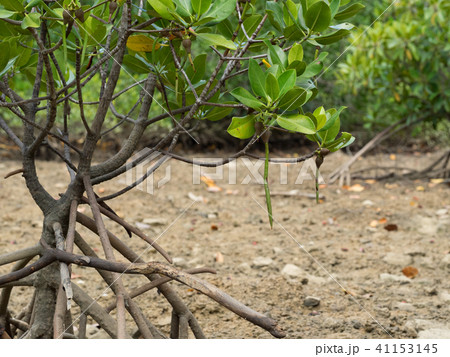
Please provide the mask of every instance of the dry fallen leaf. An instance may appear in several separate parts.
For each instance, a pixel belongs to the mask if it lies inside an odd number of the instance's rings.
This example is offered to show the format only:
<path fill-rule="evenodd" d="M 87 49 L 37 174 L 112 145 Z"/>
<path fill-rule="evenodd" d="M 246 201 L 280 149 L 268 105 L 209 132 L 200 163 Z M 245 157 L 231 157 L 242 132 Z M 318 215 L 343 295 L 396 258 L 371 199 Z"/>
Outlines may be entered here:
<path fill-rule="evenodd" d="M 220 264 L 224 263 L 224 257 L 222 253 L 221 252 L 217 252 L 215 255 L 215 261 Z"/>
<path fill-rule="evenodd" d="M 425 188 L 422 186 L 417 186 L 416 189 L 418 191 L 425 191 Z"/>
<path fill-rule="evenodd" d="M 407 277 L 412 279 L 416 277 L 418 274 L 419 273 L 418 269 L 412 266 L 408 266 L 402 269 L 402 273 Z"/>
<path fill-rule="evenodd" d="M 430 182 L 434 184 L 439 184 L 444 182 L 444 179 L 442 178 L 439 178 L 435 179 L 431 179 Z"/>
<path fill-rule="evenodd" d="M 387 219 L 383 217 L 384 218 L 379 219 L 378 223 L 379 222 L 381 224 L 385 224 L 387 221 Z"/>
<path fill-rule="evenodd" d="M 395 161 L 396 159 L 396 155 L 394 154 L 390 154 L 389 156 L 390 160 Z"/>
<path fill-rule="evenodd" d="M 205 183 L 207 186 L 207 190 L 210 192 L 218 192 L 222 190 L 222 188 L 218 187 L 213 179 L 210 178 L 205 176 L 201 176 L 201 181 Z"/>
<path fill-rule="evenodd" d="M 98 189 L 99 194 L 100 193 L 104 193 L 105 192 L 105 188 L 101 187 Z"/>
<path fill-rule="evenodd" d="M 377 227 L 378 225 L 378 221 L 376 220 L 372 220 L 369 225 L 371 226 L 369 227 Z"/>
<path fill-rule="evenodd" d="M 376 180 L 372 179 L 369 179 L 365 180 L 365 183 L 370 184 L 375 184 L 376 182 Z"/>
<path fill-rule="evenodd" d="M 396 231 L 398 230 L 398 226 L 395 224 L 389 224 L 385 226 L 384 229 L 388 231 Z"/>
<path fill-rule="evenodd" d="M 218 230 L 218 226 L 214 224 L 211 225 L 211 230 L 216 231 Z"/>
<path fill-rule="evenodd" d="M 348 189 L 348 191 L 355 192 L 361 192 L 365 190 L 364 186 L 363 186 L 359 184 L 355 184 L 351 186 Z"/>

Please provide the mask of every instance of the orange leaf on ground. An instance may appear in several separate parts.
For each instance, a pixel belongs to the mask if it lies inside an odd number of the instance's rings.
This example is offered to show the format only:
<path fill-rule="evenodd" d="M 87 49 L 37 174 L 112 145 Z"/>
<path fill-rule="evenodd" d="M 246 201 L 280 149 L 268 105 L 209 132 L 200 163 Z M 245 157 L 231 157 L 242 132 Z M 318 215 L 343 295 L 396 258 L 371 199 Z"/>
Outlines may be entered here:
<path fill-rule="evenodd" d="M 207 190 L 210 192 L 218 192 L 222 190 L 222 188 L 218 187 L 212 179 L 205 176 L 201 176 L 201 181 L 204 182 L 207 186 Z"/>
<path fill-rule="evenodd" d="M 365 183 L 370 184 L 375 184 L 376 182 L 376 180 L 372 179 L 369 179 L 365 180 Z"/>
<path fill-rule="evenodd" d="M 402 273 L 407 277 L 412 279 L 417 276 L 419 272 L 418 269 L 412 266 L 408 266 L 402 269 Z"/>
<path fill-rule="evenodd" d="M 378 223 L 379 222 L 381 224 L 385 224 L 387 221 L 387 219 L 383 217 L 384 218 L 379 219 Z"/>
<path fill-rule="evenodd" d="M 218 226 L 214 224 L 211 225 L 211 230 L 216 231 L 218 230 Z"/>

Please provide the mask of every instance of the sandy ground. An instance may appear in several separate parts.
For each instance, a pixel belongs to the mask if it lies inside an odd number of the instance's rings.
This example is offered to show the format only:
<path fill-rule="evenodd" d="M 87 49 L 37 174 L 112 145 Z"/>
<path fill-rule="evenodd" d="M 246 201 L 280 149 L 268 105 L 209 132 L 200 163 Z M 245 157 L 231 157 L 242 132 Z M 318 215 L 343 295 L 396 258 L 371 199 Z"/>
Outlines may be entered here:
<path fill-rule="evenodd" d="M 450 188 L 444 184 L 426 181 L 379 182 L 371 181 L 354 181 L 350 187 L 340 188 L 335 184 L 324 187 L 320 192 L 326 197 L 318 204 L 308 197 L 276 195 L 295 189 L 310 194 L 314 193 L 312 180 L 294 183 L 301 173 L 309 175 L 313 172 L 303 165 L 270 165 L 274 227 L 271 231 L 265 209 L 263 186 L 255 182 L 249 163 L 239 160 L 236 172 L 236 185 L 230 183 L 229 169 L 225 167 L 222 179 L 216 177 L 215 184 L 222 190 L 209 192 L 205 183 L 193 184 L 193 171 L 189 165 L 171 160 L 155 176 L 154 184 L 163 179 L 170 168 L 171 180 L 150 194 L 150 186 L 142 190 L 136 190 L 109 202 L 119 215 L 137 225 L 152 237 L 174 257 L 176 265 L 185 268 L 208 266 L 217 269 L 217 275 L 202 275 L 209 281 L 252 308 L 277 319 L 290 338 L 450 338 L 450 283 L 448 277 L 450 270 Z M 3 181 L 4 174 L 21 166 L 19 162 L 2 160 L 0 164 L 0 252 L 4 253 L 36 244 L 42 227 L 40 211 L 33 203 L 19 174 Z M 178 283 L 171 283 L 185 300 L 210 338 L 271 338 L 270 334 L 242 319 L 202 295 Z M 170 330 L 170 307 L 156 291 L 152 290 L 136 299 L 151 321 L 165 332 Z M 104 306 L 113 300 L 113 295 L 96 272 L 87 268 L 73 267 L 74 282 L 85 289 Z M 69 178 L 64 166 L 56 162 L 38 161 L 40 180 L 55 197 L 64 190 Z M 423 167 L 440 153 L 423 155 L 377 155 L 356 163 L 355 169 L 379 164 Z M 128 238 L 123 230 L 111 221 L 107 221 L 107 227 L 148 260 L 163 260 L 138 237 Z M 10 308 L 15 314 L 22 310 L 30 297 L 31 288 L 15 288 Z M 127 178 L 121 177 L 108 184 L 95 187 L 102 196 L 124 188 Z M 347 157 L 342 154 L 334 154 L 323 165 L 323 177 Z M 124 277 L 125 286 L 134 288 L 146 283 L 145 279 L 137 277 Z M 101 253 L 101 244 L 81 227 L 80 232 Z M 416 267 L 418 275 L 412 279 L 405 276 L 401 270 L 408 266 Z M 104 336 L 90 320 L 90 334 L 97 338 Z M 0 268 L 0 273 L 5 273 L 11 266 Z M 204 171 L 211 177 L 214 169 Z M 398 230 L 386 231 L 386 225 Z M 75 318 L 79 310 L 73 308 Z"/>

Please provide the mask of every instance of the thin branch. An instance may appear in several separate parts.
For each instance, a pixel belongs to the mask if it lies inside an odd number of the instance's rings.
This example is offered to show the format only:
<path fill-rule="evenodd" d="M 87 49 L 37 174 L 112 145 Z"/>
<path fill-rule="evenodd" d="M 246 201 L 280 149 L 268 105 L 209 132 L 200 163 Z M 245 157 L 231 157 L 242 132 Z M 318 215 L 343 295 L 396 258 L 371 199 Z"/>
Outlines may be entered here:
<path fill-rule="evenodd" d="M 122 226 L 127 230 L 134 233 L 146 242 L 162 255 L 169 263 L 172 263 L 172 259 L 166 251 L 157 243 L 136 227 L 130 224 L 118 216 L 113 212 L 99 205 L 99 208 L 101 213 Z M 88 200 L 84 197 L 82 197 L 82 201 L 87 204 Z"/>

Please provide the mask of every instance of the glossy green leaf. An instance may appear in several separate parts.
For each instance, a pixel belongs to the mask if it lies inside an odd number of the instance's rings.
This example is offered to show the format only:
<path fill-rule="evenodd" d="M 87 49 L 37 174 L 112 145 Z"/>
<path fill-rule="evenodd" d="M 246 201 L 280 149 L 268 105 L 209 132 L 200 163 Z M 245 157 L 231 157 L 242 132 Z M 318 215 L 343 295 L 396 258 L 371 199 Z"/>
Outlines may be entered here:
<path fill-rule="evenodd" d="M 271 99 L 273 101 L 274 101 L 279 98 L 278 97 L 280 93 L 280 90 L 277 79 L 272 73 L 267 73 L 265 81 L 265 90 L 267 94 Z"/>
<path fill-rule="evenodd" d="M 283 96 L 290 90 L 294 87 L 296 80 L 297 76 L 296 75 L 296 71 L 293 69 L 286 71 L 278 77 L 279 94 L 278 97 L 282 97 Z"/>
<path fill-rule="evenodd" d="M 232 121 L 227 130 L 228 133 L 233 136 L 240 139 L 246 139 L 252 137 L 255 133 L 255 116 L 251 114 L 244 117 L 232 117 Z"/>
<path fill-rule="evenodd" d="M 201 33 L 197 33 L 197 39 L 203 42 L 208 45 L 213 45 L 226 48 L 233 50 L 236 50 L 236 45 L 232 41 L 227 39 L 223 36 L 219 34 Z"/>
<path fill-rule="evenodd" d="M 218 0 L 214 1 L 208 12 L 203 16 L 212 17 L 215 19 L 211 22 L 213 23 L 218 23 L 228 18 L 234 11 L 236 7 L 236 1 L 234 0 Z"/>
<path fill-rule="evenodd" d="M 239 88 L 234 89 L 230 94 L 243 104 L 247 106 L 256 110 L 258 110 L 263 107 L 264 104 L 256 98 L 249 92 L 245 89 L 241 87 L 237 87 Z"/>
<path fill-rule="evenodd" d="M 150 68 L 147 64 L 135 57 L 130 55 L 125 55 L 123 61 L 123 65 L 129 69 L 131 73 L 148 73 L 150 72 Z"/>
<path fill-rule="evenodd" d="M 38 13 L 29 13 L 31 14 L 26 14 L 25 17 L 22 22 L 21 27 L 22 29 L 31 28 L 39 28 L 40 26 L 40 14 Z"/>
<path fill-rule="evenodd" d="M 2 71 L 7 65 L 10 58 L 10 47 L 9 42 L 5 41 L 1 41 L 3 42 L 0 42 L 0 53 L 2 54 L 0 57 L 0 71 Z"/>
<path fill-rule="evenodd" d="M 18 12 L 6 10 L 4 9 L 0 9 L 0 19 L 4 18 L 8 18 L 12 16 Z"/>
<path fill-rule="evenodd" d="M 294 61 L 286 68 L 289 69 L 293 69 L 296 71 L 296 75 L 299 76 L 303 74 L 306 68 L 306 63 L 303 61 Z"/>
<path fill-rule="evenodd" d="M 287 130 L 301 133 L 306 134 L 314 134 L 316 131 L 316 129 L 313 121 L 307 116 L 299 114 L 295 114 L 293 115 L 277 116 L 276 120 L 279 126 Z"/>
<path fill-rule="evenodd" d="M 347 19 L 354 16 L 355 15 L 363 9 L 366 7 L 360 3 L 356 3 L 351 5 L 345 9 L 337 13 L 334 17 L 335 20 L 340 21 Z"/>
<path fill-rule="evenodd" d="M 180 15 L 184 17 L 188 17 L 188 16 L 192 15 L 192 8 L 191 1 L 189 0 L 173 0 L 176 6 L 176 12 Z"/>
<path fill-rule="evenodd" d="M 319 32 L 327 29 L 330 23 L 331 19 L 331 11 L 329 6 L 323 1 L 318 1 L 309 7 L 305 15 L 305 21 L 306 25 L 310 30 Z"/>
<path fill-rule="evenodd" d="M 327 35 L 314 38 L 314 40 L 320 44 L 325 45 L 331 44 L 337 42 L 350 34 L 350 31 L 343 29 L 337 31 Z"/>
<path fill-rule="evenodd" d="M 333 112 L 333 113 L 328 120 L 328 117 L 327 120 L 326 124 L 318 131 L 325 131 L 327 130 L 334 125 L 335 121 L 339 118 L 340 113 L 346 108 L 345 106 L 341 106 L 337 111 Z"/>
<path fill-rule="evenodd" d="M 268 55 L 269 59 L 273 65 L 278 65 L 284 71 L 285 68 L 287 64 L 287 57 L 285 53 L 280 47 L 272 45 L 268 40 L 265 40 L 264 42 L 268 48 L 269 50 Z"/>
<path fill-rule="evenodd" d="M 256 60 L 252 59 L 250 59 L 249 64 L 248 74 L 251 87 L 254 93 L 258 96 L 264 97 L 266 96 L 265 85 L 265 75 L 262 69 Z"/>
<path fill-rule="evenodd" d="M 334 17 L 338 11 L 341 4 L 340 5 L 341 1 L 339 0 L 331 0 L 330 3 L 331 18 L 335 18 Z"/>
<path fill-rule="evenodd" d="M 283 12 L 282 8 L 279 2 L 271 1 L 267 1 L 266 4 L 266 12 L 268 16 L 270 22 L 278 31 L 282 31 L 284 27 Z"/>
<path fill-rule="evenodd" d="M 170 9 L 175 11 L 175 6 L 172 0 L 147 0 L 148 2 L 152 7 L 161 17 L 165 19 L 172 20 L 174 19 L 173 15 L 167 10 Z"/>
<path fill-rule="evenodd" d="M 316 129 L 319 130 L 323 128 L 327 120 L 327 117 L 326 112 L 323 106 L 321 106 L 317 108 L 316 109 L 313 113 L 314 119 L 316 123 Z"/>
<path fill-rule="evenodd" d="M 226 19 L 216 25 L 219 32 L 226 38 L 231 38 L 233 34 L 234 30 L 234 29 L 231 23 L 228 19 Z"/>
<path fill-rule="evenodd" d="M 323 63 L 315 62 L 314 62 L 307 65 L 305 70 L 301 77 L 304 78 L 310 78 L 317 75 L 318 74 L 322 71 L 323 67 Z"/>
<path fill-rule="evenodd" d="M 3 75 L 7 73 L 13 66 L 15 62 L 18 57 L 13 57 L 15 58 L 11 58 L 7 63 L 5 67 L 1 70 L 0 75 L 0 80 L 3 76 Z"/>
<path fill-rule="evenodd" d="M 355 141 L 355 137 L 353 137 L 350 133 L 342 132 L 341 136 L 337 139 L 324 145 L 325 149 L 326 148 L 332 152 L 338 151 L 338 150 L 350 145 L 351 144 Z"/>
<path fill-rule="evenodd" d="M 295 87 L 288 91 L 281 99 L 278 104 L 278 107 L 285 110 L 285 111 L 294 110 L 300 107 L 305 103 L 306 103 L 307 99 L 308 92 L 304 89 L 299 87 Z"/>
<path fill-rule="evenodd" d="M 204 119 L 206 119 L 210 121 L 216 121 L 220 120 L 229 115 L 230 115 L 234 108 L 230 107 L 215 107 L 207 113 Z M 226 102 L 229 103 L 231 102 Z"/>
<path fill-rule="evenodd" d="M 262 15 L 256 14 L 257 15 L 252 15 L 245 19 L 243 23 L 245 29 L 248 36 L 250 37 L 256 29 L 260 23 L 262 19 Z M 247 40 L 246 36 L 245 35 L 242 30 L 239 33 L 239 40 Z"/>
<path fill-rule="evenodd" d="M 294 44 L 292 48 L 290 50 L 288 56 L 288 63 L 290 64 L 295 61 L 302 61 L 303 59 L 303 48 L 301 44 Z"/>
<path fill-rule="evenodd" d="M 187 68 L 186 68 L 185 72 L 191 81 L 192 84 L 195 84 L 202 80 L 205 73 L 207 55 L 205 54 L 201 54 L 197 56 L 196 56 L 194 60 L 193 59 L 194 66 L 187 64 Z"/>
<path fill-rule="evenodd" d="M 336 137 L 338 134 L 340 130 L 340 121 L 339 116 L 334 122 L 332 126 L 331 127 L 324 131 L 320 131 L 317 133 L 321 138 L 323 143 L 327 143 L 333 141 Z"/>
<path fill-rule="evenodd" d="M 23 2 L 24 1 L 12 0 L 1 0 L 1 5 L 3 5 L 5 9 L 20 12 L 24 12 L 25 9 L 22 4 Z"/>
<path fill-rule="evenodd" d="M 211 0 L 191 0 L 192 8 L 196 14 L 201 15 L 205 13 L 209 8 L 211 5 Z"/>

